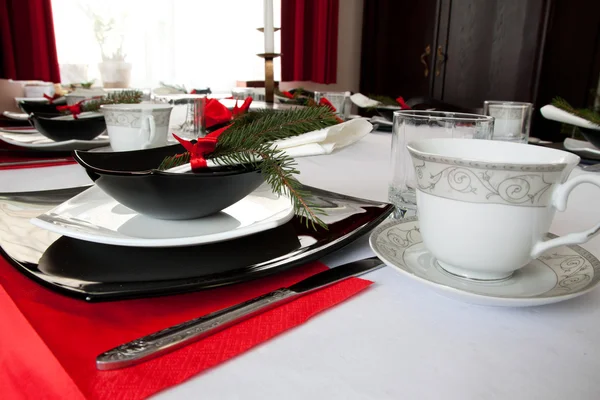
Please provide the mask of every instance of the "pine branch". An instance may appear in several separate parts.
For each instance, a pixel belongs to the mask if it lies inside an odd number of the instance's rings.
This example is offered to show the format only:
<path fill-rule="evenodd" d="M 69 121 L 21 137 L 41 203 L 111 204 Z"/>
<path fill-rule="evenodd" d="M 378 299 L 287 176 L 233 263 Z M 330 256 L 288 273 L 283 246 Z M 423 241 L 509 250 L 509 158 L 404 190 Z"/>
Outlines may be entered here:
<path fill-rule="evenodd" d="M 335 115 L 327 107 L 310 107 L 283 111 L 265 110 L 248 113 L 235 119 L 232 124 L 219 138 L 214 152 L 205 157 L 218 164 L 232 166 L 246 165 L 261 171 L 266 181 L 271 187 L 274 193 L 289 196 L 292 201 L 296 215 L 306 219 L 307 227 L 310 221 L 314 229 L 316 224 L 326 228 L 326 224 L 316 216 L 323 211 L 310 201 L 310 193 L 302 189 L 302 184 L 293 176 L 299 173 L 294 159 L 286 155 L 285 151 L 276 149 L 273 145 L 274 141 L 329 127 L 338 123 Z M 179 155 L 167 158 L 162 162 L 159 169 L 164 170 L 189 162 L 189 152 L 184 155 Z"/>
<path fill-rule="evenodd" d="M 223 155 L 214 161 L 219 164 L 224 165 L 247 165 L 259 169 L 262 173 L 266 181 L 271 187 L 274 193 L 287 196 L 291 199 L 295 214 L 306 220 L 306 227 L 310 224 L 314 230 L 317 224 L 327 230 L 327 226 L 322 220 L 317 217 L 317 213 L 323 213 L 323 210 L 315 205 L 310 200 L 310 193 L 302 189 L 302 184 L 292 175 L 300 173 L 296 168 L 296 163 L 294 159 L 286 155 L 284 151 L 272 148 L 267 142 L 255 148 L 248 148 L 241 151 Z"/>
<path fill-rule="evenodd" d="M 98 111 L 101 105 L 108 104 L 136 104 L 141 102 L 143 93 L 137 90 L 124 90 L 126 91 L 115 92 L 111 92 L 99 99 L 87 102 L 82 105 L 82 111 Z"/>
<path fill-rule="evenodd" d="M 368 97 L 373 100 L 380 102 L 382 105 L 393 106 L 398 106 L 398 104 L 395 99 L 392 98 L 388 96 L 374 95 L 369 95 Z"/>
<path fill-rule="evenodd" d="M 257 145 L 264 143 L 287 138 L 334 125 L 338 123 L 334 114 L 328 109 L 323 107 L 296 108 L 288 111 L 261 111 L 256 119 L 249 115 L 246 119 L 241 119 L 239 123 L 235 122 L 231 127 L 220 136 L 216 149 L 211 158 L 218 157 L 222 154 Z"/>
<path fill-rule="evenodd" d="M 190 153 L 186 152 L 181 154 L 177 154 L 173 156 L 167 157 L 162 161 L 158 168 L 158 170 L 164 171 L 165 170 L 185 164 L 190 162 Z"/>
<path fill-rule="evenodd" d="M 590 109 L 576 109 L 569 104 L 566 100 L 560 97 L 557 97 L 552 100 L 552 105 L 560 109 L 582 118 L 592 123 L 600 126 L 600 114 Z"/>

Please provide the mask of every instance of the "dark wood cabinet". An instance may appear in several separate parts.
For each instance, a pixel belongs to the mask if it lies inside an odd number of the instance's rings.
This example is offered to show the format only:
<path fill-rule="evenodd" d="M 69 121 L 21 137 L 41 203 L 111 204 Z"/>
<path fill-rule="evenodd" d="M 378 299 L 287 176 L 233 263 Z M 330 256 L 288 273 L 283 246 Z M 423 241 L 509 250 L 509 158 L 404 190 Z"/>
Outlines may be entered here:
<path fill-rule="evenodd" d="M 365 0 L 364 13 L 361 73 L 361 93 L 407 98 L 424 96 L 465 108 L 481 108 L 484 100 L 525 101 L 534 103 L 537 110 L 556 96 L 562 96 L 578 107 L 589 106 L 590 90 L 597 87 L 600 73 L 600 1 L 573 0 Z M 537 113 L 534 119 L 534 127 L 539 127 L 538 137 L 556 139 L 560 126 L 546 124 Z"/>

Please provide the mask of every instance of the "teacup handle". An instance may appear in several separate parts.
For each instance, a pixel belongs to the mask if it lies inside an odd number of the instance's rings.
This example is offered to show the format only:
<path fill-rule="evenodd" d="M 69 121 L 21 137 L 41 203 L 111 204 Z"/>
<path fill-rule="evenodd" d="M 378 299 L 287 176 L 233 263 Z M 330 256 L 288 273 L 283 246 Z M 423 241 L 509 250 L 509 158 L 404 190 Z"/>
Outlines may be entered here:
<path fill-rule="evenodd" d="M 540 241 L 534 245 L 530 256 L 535 259 L 548 250 L 555 247 L 566 245 L 581 244 L 588 241 L 600 232 L 600 223 L 585 231 L 572 233 L 546 241 Z M 564 211 L 567 206 L 568 197 L 573 189 L 580 184 L 585 183 L 590 183 L 600 188 L 600 175 L 584 174 L 570 179 L 556 188 L 552 197 L 552 205 L 559 211 Z"/>
<path fill-rule="evenodd" d="M 147 137 L 146 142 L 143 146 L 144 150 L 145 149 L 151 148 L 153 143 L 154 143 L 156 135 L 156 130 L 155 121 L 153 115 L 146 115 L 144 118 L 143 125 L 147 125 L 147 129 L 143 129 L 148 133 Z"/>

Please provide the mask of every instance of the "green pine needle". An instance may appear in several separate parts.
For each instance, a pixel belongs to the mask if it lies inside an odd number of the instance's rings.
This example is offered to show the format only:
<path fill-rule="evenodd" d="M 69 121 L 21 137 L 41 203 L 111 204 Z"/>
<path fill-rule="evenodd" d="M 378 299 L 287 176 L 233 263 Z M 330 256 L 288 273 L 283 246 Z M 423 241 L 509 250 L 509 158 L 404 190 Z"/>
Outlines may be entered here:
<path fill-rule="evenodd" d="M 140 90 L 125 90 L 124 91 L 110 92 L 105 96 L 99 99 L 87 102 L 82 105 L 82 111 L 98 111 L 101 105 L 108 104 L 136 104 L 141 102 L 143 94 Z"/>
<path fill-rule="evenodd" d="M 231 166 L 243 164 L 250 166 L 261 171 L 266 181 L 271 187 L 274 193 L 287 196 L 291 198 L 296 215 L 306 220 L 306 225 L 311 224 L 314 230 L 317 225 L 327 228 L 326 224 L 316 216 L 324 211 L 314 205 L 310 198 L 310 194 L 294 176 L 299 173 L 295 160 L 283 151 L 272 147 L 272 142 L 328 127 L 338 123 L 335 115 L 327 107 L 309 107 L 283 111 L 265 110 L 248 113 L 235 119 L 231 126 L 219 137 L 215 151 L 206 157 L 218 164 Z M 185 157 L 189 160 L 189 154 L 186 156 L 170 157 L 164 160 L 159 169 L 163 170 L 185 163 Z"/>
<path fill-rule="evenodd" d="M 590 109 L 576 109 L 569 104 L 566 100 L 560 97 L 557 97 L 552 100 L 552 105 L 560 109 L 582 118 L 592 123 L 600 126 L 600 114 Z"/>
<path fill-rule="evenodd" d="M 177 154 L 173 156 L 167 157 L 163 160 L 158 168 L 158 170 L 164 171 L 165 170 L 185 164 L 190 162 L 190 152 L 186 152 L 181 154 Z"/>

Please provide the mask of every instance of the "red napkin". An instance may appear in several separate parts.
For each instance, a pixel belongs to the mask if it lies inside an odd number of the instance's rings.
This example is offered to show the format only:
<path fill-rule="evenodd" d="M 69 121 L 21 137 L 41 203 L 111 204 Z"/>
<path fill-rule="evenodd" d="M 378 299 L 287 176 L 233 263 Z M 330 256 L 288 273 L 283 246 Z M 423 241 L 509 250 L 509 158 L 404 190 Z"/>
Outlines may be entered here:
<path fill-rule="evenodd" d="M 29 157 L 21 157 L 1 154 L 0 157 L 0 170 L 20 169 L 27 168 L 35 168 L 55 166 L 67 165 L 76 163 L 72 157 L 60 157 L 61 159 L 65 158 L 65 161 L 53 162 L 44 162 L 44 159 L 51 159 L 52 157 L 33 158 Z M 2 163 L 23 162 L 28 162 L 30 161 L 39 161 L 39 162 L 21 165 L 2 165 Z"/>
<path fill-rule="evenodd" d="M 237 100 L 233 111 L 230 110 L 217 99 L 206 99 L 205 107 L 204 110 L 205 126 L 208 130 L 212 127 L 224 124 L 232 120 L 232 118 L 238 114 L 245 113 L 249 108 L 252 101 L 252 97 L 247 97 L 244 101 L 241 107 L 238 107 Z"/>
<path fill-rule="evenodd" d="M 193 293 L 155 298 L 90 304 L 57 294 L 29 280 L 17 271 L 4 259 L 0 259 L 0 285 L 12 299 L 0 293 L 0 358 L 0 383 L 3 390 L 3 398 L 27 398 L 30 393 L 27 382 L 45 384 L 37 390 L 48 398 L 77 398 L 77 392 L 71 383 L 71 379 L 85 397 L 95 399 L 141 399 L 186 380 L 202 371 L 219 364 L 305 321 L 314 315 L 345 300 L 373 283 L 356 277 L 310 294 L 238 324 L 203 340 L 161 357 L 136 366 L 114 371 L 98 371 L 95 366 L 96 355 L 116 346 L 155 331 L 243 301 L 293 283 L 326 269 L 326 265 L 316 262 L 269 277 L 238 285 Z M 15 304 L 28 322 L 28 327 L 16 313 Z M 61 373 L 57 363 L 61 365 L 66 374 Z M 42 341 L 49 351 L 43 350 Z"/>

